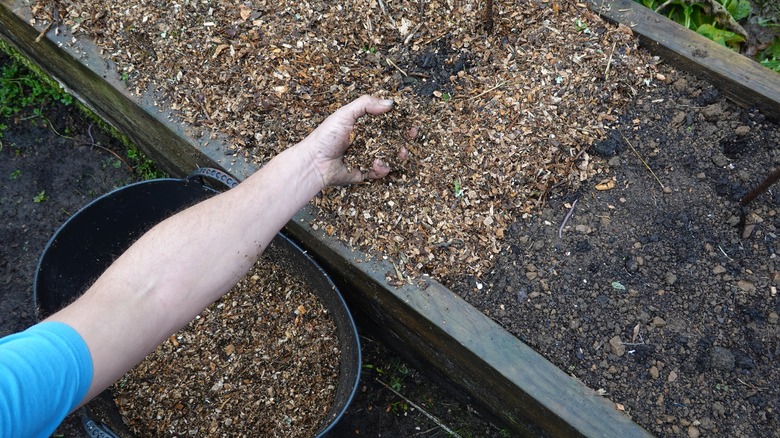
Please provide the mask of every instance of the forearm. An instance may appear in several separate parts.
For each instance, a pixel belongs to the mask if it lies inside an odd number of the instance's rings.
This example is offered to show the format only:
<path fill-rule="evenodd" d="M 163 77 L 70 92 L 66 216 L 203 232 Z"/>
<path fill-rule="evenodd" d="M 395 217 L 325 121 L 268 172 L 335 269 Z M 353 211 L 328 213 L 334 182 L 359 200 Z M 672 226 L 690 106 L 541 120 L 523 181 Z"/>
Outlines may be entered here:
<path fill-rule="evenodd" d="M 377 158 L 367 173 L 344 167 L 342 157 L 350 142 L 356 120 L 366 114 L 379 115 L 392 109 L 393 101 L 362 96 L 332 114 L 302 142 L 282 153 L 262 169 L 235 188 L 196 205 L 159 224 L 143 236 L 113 263 L 86 293 L 72 304 L 48 318 L 69 324 L 82 336 L 90 352 L 94 370 L 92 384 L 84 401 L 89 400 L 114 382 L 171 334 L 180 328 L 228 290 L 244 275 L 281 227 L 304 205 L 325 186 L 360 182 L 366 178 L 377 179 L 386 176 L 391 169 Z"/>
<path fill-rule="evenodd" d="M 96 373 L 86 401 L 109 385 L 163 341 L 233 286 L 246 272 L 281 227 L 323 187 L 322 179 L 312 166 L 312 161 L 296 146 L 280 155 L 237 187 L 198 204 L 159 224 L 143 236 L 110 267 L 84 295 L 72 305 L 50 318 L 68 323 L 81 333 L 90 348 Z"/>
<path fill-rule="evenodd" d="M 146 237 L 150 239 L 134 251 L 141 257 L 128 265 L 136 272 L 145 268 L 157 274 L 155 280 L 186 291 L 187 298 L 192 298 L 197 307 L 214 301 L 236 283 L 246 272 L 275 235 L 294 214 L 322 189 L 322 181 L 310 167 L 311 162 L 301 156 L 295 147 L 284 152 L 235 188 L 194 206 L 158 226 Z M 148 259 L 148 251 L 165 252 L 166 265 L 160 273 L 160 266 Z M 181 314 L 182 320 L 170 322 L 178 326 L 190 320 L 199 310 L 195 314 Z M 128 272 L 118 272 L 118 278 L 127 278 Z"/>

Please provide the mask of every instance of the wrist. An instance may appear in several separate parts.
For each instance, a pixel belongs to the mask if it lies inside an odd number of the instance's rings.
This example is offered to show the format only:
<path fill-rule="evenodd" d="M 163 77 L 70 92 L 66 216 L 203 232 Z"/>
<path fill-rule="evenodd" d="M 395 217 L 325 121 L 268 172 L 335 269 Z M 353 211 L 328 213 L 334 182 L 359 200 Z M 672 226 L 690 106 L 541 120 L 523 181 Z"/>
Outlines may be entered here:
<path fill-rule="evenodd" d="M 308 188 L 312 197 L 329 185 L 326 179 L 326 170 L 321 166 L 316 153 L 316 149 L 310 144 L 311 140 L 307 138 L 296 144 L 286 151 L 291 156 L 286 158 L 297 164 L 298 171 L 295 177 L 301 185 Z"/>

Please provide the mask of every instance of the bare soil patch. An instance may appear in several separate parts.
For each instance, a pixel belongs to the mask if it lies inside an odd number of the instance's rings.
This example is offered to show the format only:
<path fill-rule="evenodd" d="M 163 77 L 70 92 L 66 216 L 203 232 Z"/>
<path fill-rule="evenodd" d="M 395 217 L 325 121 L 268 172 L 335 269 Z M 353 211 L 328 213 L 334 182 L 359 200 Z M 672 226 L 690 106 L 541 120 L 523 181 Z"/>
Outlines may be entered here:
<path fill-rule="evenodd" d="M 771 189 L 743 209 L 737 202 L 779 163 L 780 130 L 759 113 L 739 108 L 720 97 L 718 91 L 689 77 L 676 75 L 673 84 L 638 97 L 614 134 L 592 148 L 604 155 L 598 160 L 606 179 L 590 181 L 579 189 L 554 191 L 548 206 L 538 217 L 513 223 L 507 232 L 506 246 L 491 273 L 485 277 L 461 276 L 446 281 L 459 293 L 565 371 L 606 396 L 647 430 L 659 436 L 778 436 L 780 429 L 777 361 L 780 350 L 777 249 L 777 189 Z M 611 182 L 615 188 L 599 191 Z"/>

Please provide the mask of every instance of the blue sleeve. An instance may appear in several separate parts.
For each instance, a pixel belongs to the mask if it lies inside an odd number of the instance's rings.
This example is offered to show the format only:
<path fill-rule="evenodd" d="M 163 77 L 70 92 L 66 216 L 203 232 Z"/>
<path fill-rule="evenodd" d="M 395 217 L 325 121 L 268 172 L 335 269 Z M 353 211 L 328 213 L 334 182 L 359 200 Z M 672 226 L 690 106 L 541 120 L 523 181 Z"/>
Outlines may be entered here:
<path fill-rule="evenodd" d="M 0 437 L 48 437 L 85 396 L 92 381 L 93 365 L 87 345 L 78 333 L 68 325 L 58 322 L 43 322 L 19 333 L 0 339 Z"/>

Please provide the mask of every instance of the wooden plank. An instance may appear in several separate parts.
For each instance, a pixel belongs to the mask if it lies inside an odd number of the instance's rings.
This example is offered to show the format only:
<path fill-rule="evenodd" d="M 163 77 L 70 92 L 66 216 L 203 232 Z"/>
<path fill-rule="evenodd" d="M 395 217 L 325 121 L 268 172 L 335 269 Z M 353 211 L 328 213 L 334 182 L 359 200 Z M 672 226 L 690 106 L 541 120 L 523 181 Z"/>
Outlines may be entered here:
<path fill-rule="evenodd" d="M 396 288 L 387 285 L 384 274 L 393 268 L 388 262 L 367 261 L 367 256 L 349 249 L 340 242 L 312 229 L 307 225 L 315 214 L 312 208 L 305 208 L 286 226 L 286 231 L 323 264 L 334 276 L 352 309 L 380 332 L 386 341 L 413 363 L 430 369 L 461 396 L 479 405 L 515 436 L 606 436 L 637 437 L 650 435 L 615 409 L 611 403 L 564 373 L 447 288 L 433 281 L 424 289 L 412 285 Z M 44 71 L 56 78 L 119 131 L 145 147 L 144 151 L 173 174 L 182 175 L 199 165 L 228 168 L 239 178 L 253 170 L 241 163 L 226 163 L 224 153 L 217 147 L 198 152 L 196 144 L 182 135 L 182 130 L 165 123 L 153 105 L 142 105 L 104 79 L 109 73 L 96 73 L 93 69 L 102 64 L 99 59 L 88 60 L 83 53 L 76 59 L 64 49 L 45 39 L 35 42 L 38 33 L 7 7 L 8 0 L 0 4 L 0 36 L 36 63 Z"/>
<path fill-rule="evenodd" d="M 701 78 L 711 83 L 734 101 L 744 107 L 756 107 L 762 111 L 766 117 L 776 122 L 780 122 L 780 74 L 766 68 L 756 62 L 710 40 L 631 0 L 588 0 L 591 9 L 609 21 L 629 26 L 639 37 L 643 46 L 678 68 Z"/>

